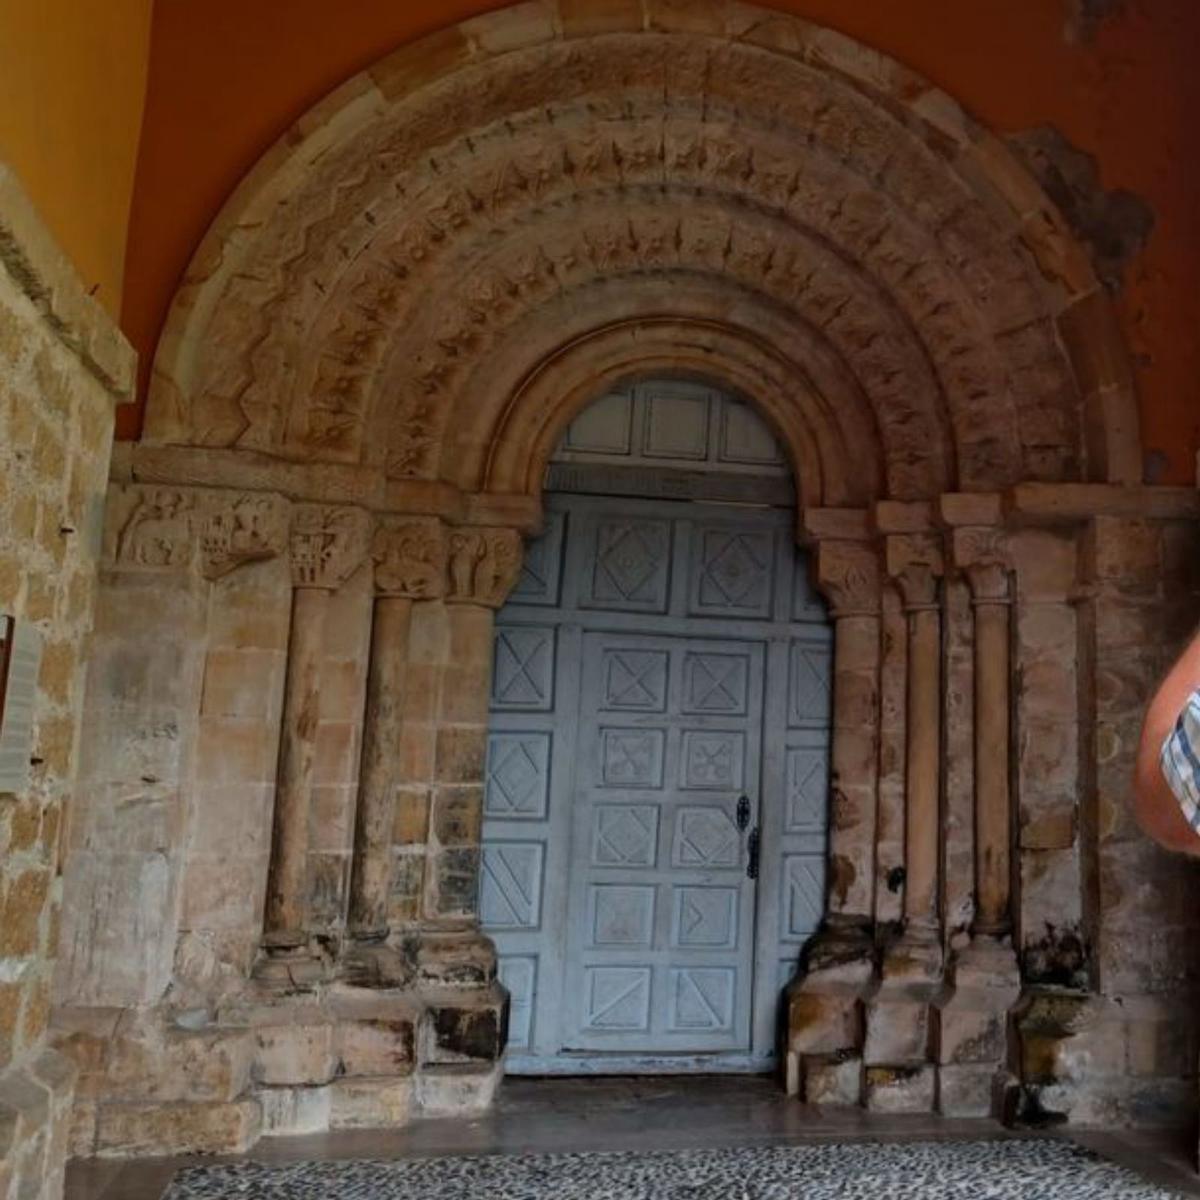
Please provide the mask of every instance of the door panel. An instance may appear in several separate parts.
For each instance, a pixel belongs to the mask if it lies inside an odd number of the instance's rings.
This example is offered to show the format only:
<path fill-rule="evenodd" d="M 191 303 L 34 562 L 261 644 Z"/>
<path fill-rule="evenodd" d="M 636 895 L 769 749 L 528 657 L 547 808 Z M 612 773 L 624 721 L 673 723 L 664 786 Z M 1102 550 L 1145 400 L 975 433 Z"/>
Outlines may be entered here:
<path fill-rule="evenodd" d="M 749 1049 L 755 885 L 746 872 L 746 840 L 756 814 L 753 800 L 739 830 L 739 797 L 757 797 L 763 666 L 762 643 L 594 633 L 585 635 L 581 729 L 595 732 L 581 737 L 572 812 L 574 831 L 570 874 L 566 997 L 570 998 L 563 1018 L 566 1050 L 672 1053 Z M 628 685 L 637 667 L 650 685 L 631 693 L 644 708 L 630 711 Z"/>
<path fill-rule="evenodd" d="M 823 906 L 828 774 L 830 634 L 822 605 L 808 586 L 804 560 L 793 544 L 789 512 L 691 503 L 553 495 L 548 497 L 547 532 L 530 550 L 520 583 L 497 620 L 480 894 L 480 915 L 500 954 L 500 977 L 513 995 L 508 1069 L 529 1072 L 768 1069 L 773 1055 L 780 990 L 790 976 L 801 944 L 818 924 Z M 760 826 L 763 860 L 757 882 L 746 875 L 748 834 Z M 738 821 L 738 799 L 750 801 L 743 828 Z"/>

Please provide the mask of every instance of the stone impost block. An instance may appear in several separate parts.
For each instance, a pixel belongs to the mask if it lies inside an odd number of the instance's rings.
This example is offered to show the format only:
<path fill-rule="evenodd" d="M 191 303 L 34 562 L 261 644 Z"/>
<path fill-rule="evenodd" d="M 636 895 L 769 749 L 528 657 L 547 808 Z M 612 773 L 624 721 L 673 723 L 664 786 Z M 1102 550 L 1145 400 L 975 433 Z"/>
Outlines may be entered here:
<path fill-rule="evenodd" d="M 334 1025 L 327 1023 L 315 1024 L 264 1026 L 255 1031 L 255 1047 L 252 1071 L 256 1083 L 274 1086 L 323 1084 L 332 1079 L 337 1069 L 339 1060 L 334 1041 Z"/>
<path fill-rule="evenodd" d="M 431 1065 L 423 1068 L 415 1078 L 417 1104 L 422 1114 L 428 1116 L 457 1116 L 487 1110 L 491 1105 L 503 1073 L 502 1063 L 483 1066 L 456 1064 Z"/>
<path fill-rule="evenodd" d="M 378 1017 L 350 1021 L 339 1025 L 336 1032 L 336 1050 L 339 1063 L 339 1074 L 349 1077 L 360 1076 L 400 1076 L 412 1073 L 415 1056 L 416 1025 L 412 1013 L 402 1012 L 390 1017 Z"/>
<path fill-rule="evenodd" d="M 230 1102 L 196 1103 L 101 1104 L 97 1116 L 95 1152 L 101 1156 L 123 1157 L 153 1155 L 239 1153 L 252 1145 L 261 1132 L 261 1111 L 258 1102 L 250 1097 Z"/>
<path fill-rule="evenodd" d="M 808 990 L 805 986 L 808 980 L 800 980 L 788 989 L 788 1048 L 793 1052 L 803 1054 L 829 1054 L 845 1050 L 854 1050 L 861 1046 L 863 1025 L 861 1000 L 856 990 L 845 987 L 831 987 L 827 990 Z"/>
<path fill-rule="evenodd" d="M 239 1097 L 249 1082 L 254 1049 L 252 1037 L 244 1031 L 225 1029 L 178 1031 L 143 1028 L 112 1038 L 100 1094 L 106 1100 L 179 1102 L 186 1101 L 208 1102 L 231 1101 Z"/>
<path fill-rule="evenodd" d="M 495 947 L 491 940 L 474 931 L 450 932 L 424 931 L 421 936 L 416 956 L 418 981 L 419 985 L 432 988 L 486 988 L 495 980 L 496 956 Z"/>
<path fill-rule="evenodd" d="M 937 1071 L 937 1110 L 942 1116 L 966 1118 L 984 1118 L 1002 1115 L 1005 1091 L 1012 1083 L 1007 1071 L 990 1064 L 968 1064 L 964 1065 L 941 1065 Z"/>
<path fill-rule="evenodd" d="M 863 1092 L 863 1063 L 861 1057 L 854 1055 L 811 1055 L 803 1058 L 803 1098 L 806 1103 L 820 1106 L 837 1107 L 851 1107 L 861 1105 Z"/>
<path fill-rule="evenodd" d="M 300 1135 L 325 1132 L 330 1128 L 331 1106 L 331 1088 L 327 1086 L 310 1087 L 273 1087 L 258 1089 L 253 1094 L 262 1110 L 262 1132 L 263 1136 L 280 1135 Z"/>
<path fill-rule="evenodd" d="M 980 989 L 958 991 L 937 1012 L 937 1060 L 944 1064 L 998 1064 L 1005 1061 L 1008 1047 L 1008 1017 L 1009 1001 L 1007 995 Z"/>
<path fill-rule="evenodd" d="M 413 1114 L 414 1100 L 414 1079 L 410 1076 L 399 1077 L 386 1076 L 373 1078 L 356 1077 L 336 1080 L 330 1087 L 329 1128 L 334 1129 L 371 1128 L 394 1128 L 407 1124 Z"/>
<path fill-rule="evenodd" d="M 930 1056 L 932 1025 L 932 1007 L 927 999 L 898 999 L 881 994 L 866 1004 L 866 1034 L 863 1050 L 863 1059 L 870 1067 L 903 1064 L 915 1065 L 927 1062 Z"/>
<path fill-rule="evenodd" d="M 869 1111 L 888 1113 L 928 1113 L 934 1110 L 936 1083 L 935 1067 L 929 1065 L 919 1066 L 871 1066 L 865 1070 L 865 1105 Z"/>
<path fill-rule="evenodd" d="M 425 998 L 428 1007 L 421 1020 L 419 1043 L 421 1064 L 485 1063 L 499 1060 L 508 1041 L 509 995 L 501 985 L 493 984 L 489 989 L 473 992 L 426 993 Z"/>

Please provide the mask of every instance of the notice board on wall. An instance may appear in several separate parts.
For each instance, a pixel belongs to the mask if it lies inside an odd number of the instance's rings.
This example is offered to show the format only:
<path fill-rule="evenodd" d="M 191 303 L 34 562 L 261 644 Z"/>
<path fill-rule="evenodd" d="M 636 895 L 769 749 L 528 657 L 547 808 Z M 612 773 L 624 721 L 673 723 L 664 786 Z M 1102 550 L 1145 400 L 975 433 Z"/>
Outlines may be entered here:
<path fill-rule="evenodd" d="M 10 616 L 0 616 L 0 793 L 21 793 L 28 785 L 32 751 L 34 711 L 42 650 L 41 633 L 32 622 L 18 621 Z"/>

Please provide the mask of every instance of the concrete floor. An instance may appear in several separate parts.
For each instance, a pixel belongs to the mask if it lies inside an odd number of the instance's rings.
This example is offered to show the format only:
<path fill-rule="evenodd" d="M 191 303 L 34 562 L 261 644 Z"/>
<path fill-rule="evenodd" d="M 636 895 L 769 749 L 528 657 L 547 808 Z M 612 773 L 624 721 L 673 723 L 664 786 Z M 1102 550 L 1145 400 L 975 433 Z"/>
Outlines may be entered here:
<path fill-rule="evenodd" d="M 929 1116 L 888 1116 L 857 1111 L 823 1112 L 788 1100 L 772 1080 L 759 1077 L 684 1078 L 507 1080 L 494 1110 L 473 1120 L 427 1119 L 395 1131 L 362 1131 L 262 1140 L 246 1157 L 262 1162 L 331 1159 L 600 1150 L 666 1149 L 799 1143 L 817 1140 L 921 1140 L 988 1136 L 1005 1137 L 1014 1134 L 991 1121 L 950 1120 Z M 1200 1181 L 1190 1165 L 1196 1137 L 1192 1131 L 1167 1132 L 1089 1131 L 1070 1134 L 1072 1139 L 1183 1195 L 1200 1197 Z M 198 1159 L 76 1160 L 68 1168 L 65 1200 L 159 1200 L 176 1170 Z"/>

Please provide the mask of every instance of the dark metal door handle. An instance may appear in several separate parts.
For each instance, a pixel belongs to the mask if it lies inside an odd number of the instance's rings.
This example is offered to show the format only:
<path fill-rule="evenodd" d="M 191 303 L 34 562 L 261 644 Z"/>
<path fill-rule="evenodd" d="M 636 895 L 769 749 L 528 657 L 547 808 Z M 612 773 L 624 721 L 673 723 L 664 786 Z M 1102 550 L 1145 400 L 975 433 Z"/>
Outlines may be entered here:
<path fill-rule="evenodd" d="M 761 850 L 761 838 L 760 827 L 756 826 L 751 832 L 748 839 L 748 860 L 746 874 L 749 879 L 757 880 L 759 873 Z"/>
<path fill-rule="evenodd" d="M 737 803 L 736 814 L 736 825 L 739 832 L 745 832 L 750 823 L 751 813 L 751 804 L 748 796 L 743 794 L 739 799 Z"/>

